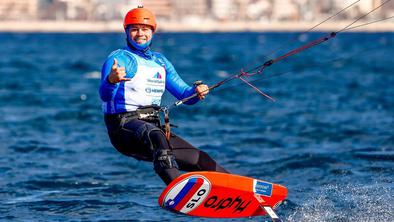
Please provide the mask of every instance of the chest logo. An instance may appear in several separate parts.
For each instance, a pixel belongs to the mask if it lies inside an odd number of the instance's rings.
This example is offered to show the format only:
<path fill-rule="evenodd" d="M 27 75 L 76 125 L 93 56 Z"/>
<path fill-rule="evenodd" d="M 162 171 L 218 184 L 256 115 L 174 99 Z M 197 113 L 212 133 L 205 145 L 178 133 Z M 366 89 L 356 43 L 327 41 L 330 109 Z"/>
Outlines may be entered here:
<path fill-rule="evenodd" d="M 158 72 L 155 74 L 154 74 L 153 78 L 156 79 L 162 79 L 162 77 L 160 73 Z"/>

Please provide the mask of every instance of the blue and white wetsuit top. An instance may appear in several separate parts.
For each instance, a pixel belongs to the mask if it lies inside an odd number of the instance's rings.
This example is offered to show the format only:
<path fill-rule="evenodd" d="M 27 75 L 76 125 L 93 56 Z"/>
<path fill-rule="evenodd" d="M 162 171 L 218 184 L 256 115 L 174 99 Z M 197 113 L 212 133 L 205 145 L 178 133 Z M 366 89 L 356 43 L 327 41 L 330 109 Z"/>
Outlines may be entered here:
<path fill-rule="evenodd" d="M 125 48 L 116 50 L 109 55 L 104 64 L 102 69 L 101 82 L 99 93 L 103 103 L 102 107 L 105 114 L 111 114 L 122 113 L 130 111 L 134 111 L 141 106 L 152 105 L 160 105 L 162 96 L 166 89 L 179 100 L 190 96 L 195 93 L 195 88 L 186 84 L 180 77 L 170 62 L 161 54 L 150 50 L 143 52 L 127 47 Z M 115 57 L 118 62 L 118 67 L 125 67 L 126 73 L 126 78 L 131 78 L 131 81 L 123 81 L 112 85 L 108 80 Z M 193 104 L 197 102 L 198 97 L 187 102 L 187 104 Z"/>

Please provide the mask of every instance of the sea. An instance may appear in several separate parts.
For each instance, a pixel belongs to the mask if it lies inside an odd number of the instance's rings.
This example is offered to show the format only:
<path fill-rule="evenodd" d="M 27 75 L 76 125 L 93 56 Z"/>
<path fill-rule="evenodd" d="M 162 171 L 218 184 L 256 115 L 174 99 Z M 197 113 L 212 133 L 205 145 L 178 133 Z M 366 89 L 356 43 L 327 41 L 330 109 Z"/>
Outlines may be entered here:
<path fill-rule="evenodd" d="M 212 156 L 215 160 L 232 173 L 280 184 L 288 188 L 288 198 L 276 211 L 283 221 L 305 222 L 328 221 L 394 221 L 394 33 L 343 32 L 326 42 L 291 56 L 264 69 L 261 73 L 244 79 L 276 100 L 271 101 L 237 78 L 210 92 L 206 99 L 194 105 L 182 105 L 170 110 L 171 122 L 179 127 L 172 129 L 175 133 Z M 125 35 L 120 33 L 0 33 L 0 221 L 269 221 L 269 217 L 258 217 L 231 219 L 213 219 L 185 216 L 162 209 L 156 200 L 166 186 L 154 172 L 152 163 L 140 161 L 122 155 L 112 147 L 105 128 L 98 91 L 102 64 L 111 52 L 125 46 Z M 209 86 L 236 74 L 250 70 L 325 35 L 321 32 L 305 33 L 281 32 L 241 32 L 237 33 L 158 33 L 154 36 L 152 48 L 166 56 L 172 63 L 184 81 L 190 84 L 201 79 Z M 162 106 L 169 106 L 177 100 L 167 92 L 163 97 Z"/>

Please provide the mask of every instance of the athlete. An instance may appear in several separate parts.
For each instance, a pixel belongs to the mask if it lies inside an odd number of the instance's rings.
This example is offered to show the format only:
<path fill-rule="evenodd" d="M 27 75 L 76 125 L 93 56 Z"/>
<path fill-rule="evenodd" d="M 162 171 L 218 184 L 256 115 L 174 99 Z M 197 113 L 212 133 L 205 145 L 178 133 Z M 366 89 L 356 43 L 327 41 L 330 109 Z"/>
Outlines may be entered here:
<path fill-rule="evenodd" d="M 148 10 L 140 6 L 129 11 L 124 20 L 124 27 L 127 38 L 127 46 L 111 53 L 106 60 L 102 69 L 101 85 L 99 91 L 103 104 L 104 117 L 110 140 L 114 147 L 122 154 L 133 157 L 138 160 L 152 161 L 156 172 L 167 185 L 180 174 L 179 170 L 190 171 L 209 171 L 228 172 L 219 165 L 206 153 L 196 148 L 175 134 L 165 134 L 160 123 L 159 107 L 163 93 L 166 89 L 179 100 L 197 93 L 199 96 L 185 103 L 191 105 L 206 97 L 209 91 L 208 86 L 197 80 L 193 86 L 187 85 L 180 77 L 172 65 L 164 56 L 150 48 L 155 31 L 157 27 L 154 15 Z"/>

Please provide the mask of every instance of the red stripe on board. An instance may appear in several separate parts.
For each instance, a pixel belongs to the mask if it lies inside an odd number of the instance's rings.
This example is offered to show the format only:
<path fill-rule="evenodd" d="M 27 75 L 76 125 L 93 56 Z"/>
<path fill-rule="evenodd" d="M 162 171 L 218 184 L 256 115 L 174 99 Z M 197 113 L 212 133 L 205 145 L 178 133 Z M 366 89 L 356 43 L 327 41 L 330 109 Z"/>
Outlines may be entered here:
<path fill-rule="evenodd" d="M 205 181 L 201 178 L 197 178 L 196 184 L 192 187 L 185 197 L 180 201 L 174 209 L 177 211 L 180 211 L 184 206 L 196 192 L 202 185 L 204 182 Z"/>

